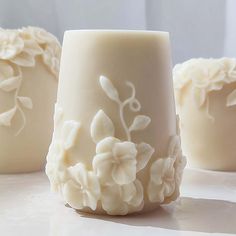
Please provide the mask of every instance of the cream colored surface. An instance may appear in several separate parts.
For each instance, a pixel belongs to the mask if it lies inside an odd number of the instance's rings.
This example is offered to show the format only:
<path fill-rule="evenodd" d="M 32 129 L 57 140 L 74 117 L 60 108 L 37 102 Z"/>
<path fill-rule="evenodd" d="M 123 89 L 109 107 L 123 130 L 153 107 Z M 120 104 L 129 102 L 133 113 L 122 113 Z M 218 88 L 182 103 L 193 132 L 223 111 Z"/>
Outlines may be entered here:
<path fill-rule="evenodd" d="M 180 199 L 170 204 L 164 205 L 154 211 L 144 214 L 136 214 L 125 217 L 99 216 L 88 214 L 80 213 L 69 207 L 65 207 L 62 201 L 55 194 L 51 194 L 48 180 L 46 176 L 43 172 L 18 175 L 0 175 L 0 187 L 1 191 L 0 198 L 0 231 L 5 236 L 76 236 L 80 235 L 85 236 L 121 236 L 142 236 L 146 235 L 151 236 L 228 236 L 236 236 L 235 220 L 236 216 L 236 173 L 208 171 L 187 168 L 184 172 Z"/>
<path fill-rule="evenodd" d="M 175 67 L 174 72 L 174 78 L 175 90 L 177 97 L 177 110 L 180 117 L 180 125 L 183 151 L 187 158 L 190 166 L 208 169 L 234 171 L 236 170 L 236 115 L 235 96 L 231 96 L 231 105 L 227 104 L 231 94 L 236 88 L 235 76 L 236 68 L 236 63 L 234 59 L 221 58 L 223 59 L 193 59 Z M 203 99 L 196 99 L 197 93 L 192 92 L 197 88 L 205 89 L 206 93 L 204 102 L 200 106 L 198 101 Z M 208 87 L 203 86 L 207 81 Z M 217 82 L 219 86 L 215 86 Z M 195 78 L 198 82 L 194 81 Z M 207 76 L 207 71 L 209 72 Z"/>
<path fill-rule="evenodd" d="M 0 30 L 0 63 L 0 101 L 0 174 L 11 173 L 16 173 L 38 171 L 44 168 L 46 160 L 46 155 L 51 138 L 53 127 L 53 111 L 56 98 L 58 62 L 59 62 L 60 45 L 52 35 L 41 29 L 33 27 L 29 27 L 17 30 Z M 9 75 L 5 71 L 8 65 L 13 68 L 15 75 Z M 16 110 L 11 116 L 6 116 L 7 112 L 12 108 Z M 16 77 L 20 81 L 15 84 L 10 82 L 12 77 Z M 24 102 L 23 104 L 20 99 Z"/>
<path fill-rule="evenodd" d="M 171 75 L 171 66 L 168 34 L 161 32 L 114 31 L 67 31 L 64 37 L 57 104 L 55 112 L 55 129 L 52 142 L 49 151 L 46 171 L 49 177 L 53 188 L 61 193 L 65 201 L 74 208 L 84 211 L 95 212 L 99 214 L 124 215 L 134 212 L 152 210 L 164 202 L 168 202 L 178 197 L 182 171 L 185 163 L 181 153 L 177 131 Z M 134 102 L 139 109 L 129 108 Z M 163 161 L 156 163 L 161 157 Z M 133 94 L 131 100 L 126 100 Z M 127 105 L 123 110 L 123 104 Z"/>
<path fill-rule="evenodd" d="M 116 105 L 105 96 L 99 85 L 99 76 L 104 75 L 111 79 L 113 83 L 120 92 L 120 97 L 124 99 L 129 96 L 130 90 L 126 86 L 124 81 L 130 81 L 136 86 L 136 94 L 142 105 L 142 113 L 149 116 L 153 122 L 139 137 L 139 133 L 133 135 L 133 139 L 136 141 L 144 140 L 156 149 L 160 156 L 166 155 L 167 145 L 170 136 L 175 134 L 176 129 L 175 122 L 175 113 L 172 93 L 171 70 L 168 33 L 163 33 L 121 32 L 106 31 L 102 33 L 89 31 L 67 31 L 64 37 L 58 96 L 58 103 L 63 109 L 65 113 L 65 119 L 72 119 L 79 120 L 83 125 L 80 134 L 81 139 L 78 145 L 78 155 L 87 165 L 91 164 L 91 160 L 94 154 L 95 145 L 91 139 L 89 131 L 92 119 L 101 107 L 115 124 L 116 130 L 116 137 L 124 139 L 125 135 L 122 127 L 120 123 Z M 126 117 L 128 123 L 132 122 L 133 114 L 128 114 Z"/>

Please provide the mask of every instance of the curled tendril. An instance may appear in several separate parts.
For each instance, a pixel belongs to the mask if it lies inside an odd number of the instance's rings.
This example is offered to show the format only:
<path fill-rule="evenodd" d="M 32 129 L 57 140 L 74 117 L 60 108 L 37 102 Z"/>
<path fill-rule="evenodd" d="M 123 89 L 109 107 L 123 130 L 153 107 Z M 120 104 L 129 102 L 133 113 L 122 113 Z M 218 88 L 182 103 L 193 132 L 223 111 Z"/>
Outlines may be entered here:
<path fill-rule="evenodd" d="M 131 82 L 127 81 L 126 84 L 127 86 L 131 88 L 131 95 L 128 99 L 124 101 L 123 106 L 127 105 L 128 103 L 129 105 L 129 107 L 131 111 L 136 112 L 140 110 L 141 108 L 141 106 L 139 102 L 135 97 L 136 93 L 135 95 L 135 88 L 133 84 Z"/>
<path fill-rule="evenodd" d="M 129 102 L 129 106 L 130 110 L 134 111 L 132 112 L 136 112 L 140 111 L 141 107 L 141 105 L 137 99 L 133 99 L 133 100 Z"/>

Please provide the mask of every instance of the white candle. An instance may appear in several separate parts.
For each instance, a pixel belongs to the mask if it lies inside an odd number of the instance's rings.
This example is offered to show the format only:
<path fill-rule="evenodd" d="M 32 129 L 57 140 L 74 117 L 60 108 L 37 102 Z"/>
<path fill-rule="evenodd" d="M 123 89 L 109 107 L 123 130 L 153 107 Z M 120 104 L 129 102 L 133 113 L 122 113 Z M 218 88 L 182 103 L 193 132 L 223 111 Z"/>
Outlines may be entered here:
<path fill-rule="evenodd" d="M 236 160 L 235 156 L 236 148 L 236 90 L 236 59 L 223 58 L 219 59 L 192 59 L 174 67 L 174 82 L 176 97 L 177 110 L 180 117 L 180 122 L 183 151 L 189 161 L 190 166 L 216 170 L 236 170 Z"/>
<path fill-rule="evenodd" d="M 181 154 L 178 135 L 176 131 L 176 120 L 172 87 L 169 42 L 168 33 L 160 32 L 114 31 L 67 31 L 64 37 L 57 104 L 55 114 L 55 130 L 48 156 L 47 172 L 53 188 L 61 192 L 66 202 L 73 208 L 85 211 L 115 215 L 123 215 L 134 212 L 150 210 L 157 207 L 161 204 L 175 199 L 179 193 L 179 186 L 184 164 L 184 159 Z"/>
<path fill-rule="evenodd" d="M 60 45 L 54 36 L 42 29 L 32 27 L 29 27 L 17 30 L 6 30 L 0 29 L 0 144 L 0 173 L 13 173 L 39 171 L 43 169 L 46 161 L 45 159 L 52 132 L 53 124 L 52 118 L 54 105 L 56 97 L 57 81 L 57 75 L 59 67 Z"/>

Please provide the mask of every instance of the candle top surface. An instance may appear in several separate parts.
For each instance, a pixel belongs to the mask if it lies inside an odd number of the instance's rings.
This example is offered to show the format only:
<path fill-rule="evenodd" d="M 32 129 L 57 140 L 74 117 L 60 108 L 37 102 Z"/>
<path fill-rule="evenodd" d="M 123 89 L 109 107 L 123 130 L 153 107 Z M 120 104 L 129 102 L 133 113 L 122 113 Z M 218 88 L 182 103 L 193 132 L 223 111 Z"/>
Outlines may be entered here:
<path fill-rule="evenodd" d="M 94 29 L 96 30 L 88 29 L 82 29 L 80 30 L 69 30 L 65 31 L 65 35 L 69 35 L 74 34 L 72 35 L 88 34 L 112 36 L 123 36 L 121 35 L 128 36 L 139 36 L 143 37 L 148 36 L 156 36 L 160 37 L 169 38 L 169 32 L 161 31 L 155 31 L 137 30 L 122 30 L 104 29 Z"/>

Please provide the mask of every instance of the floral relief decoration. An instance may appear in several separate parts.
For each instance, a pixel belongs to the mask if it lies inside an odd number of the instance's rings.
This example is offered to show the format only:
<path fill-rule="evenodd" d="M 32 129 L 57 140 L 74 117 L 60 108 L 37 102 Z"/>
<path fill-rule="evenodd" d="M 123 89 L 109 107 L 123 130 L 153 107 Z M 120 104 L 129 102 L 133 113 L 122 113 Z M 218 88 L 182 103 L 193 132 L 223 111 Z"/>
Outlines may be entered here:
<path fill-rule="evenodd" d="M 18 135 L 23 129 L 26 123 L 26 119 L 24 109 L 33 109 L 33 103 L 30 97 L 20 95 L 20 90 L 23 82 L 22 67 L 34 67 L 36 63 L 36 56 L 41 56 L 44 63 L 50 72 L 56 77 L 58 76 L 61 47 L 56 37 L 42 29 L 35 27 L 27 27 L 16 30 L 10 30 L 0 29 L 0 91 L 9 93 L 14 91 L 13 96 L 14 106 L 6 111 L 0 114 L 0 125 L 9 127 L 14 116 L 15 116 L 18 111 L 22 119 L 22 123 L 15 135 Z"/>
<path fill-rule="evenodd" d="M 126 136 L 125 140 L 118 139 L 115 135 L 115 127 L 111 119 L 102 109 L 97 111 L 91 122 L 90 129 L 91 138 L 96 145 L 96 148 L 91 167 L 89 168 L 80 162 L 72 166 L 67 162 L 70 148 L 74 146 L 79 137 L 79 131 L 82 124 L 77 121 L 68 120 L 64 121 L 62 109 L 56 104 L 54 122 L 54 134 L 47 158 L 46 172 L 50 180 L 53 189 L 61 193 L 66 203 L 76 209 L 81 209 L 88 207 L 93 210 L 96 210 L 99 204 L 106 213 L 112 215 L 125 215 L 132 212 L 136 212 L 142 209 L 144 205 L 144 188 L 141 182 L 137 177 L 137 173 L 146 167 L 154 152 L 154 148 L 145 142 L 135 143 L 132 140 L 132 132 L 144 130 L 150 124 L 151 120 L 147 115 L 136 115 L 130 125 L 126 123 L 124 108 L 127 106 L 134 113 L 141 110 L 141 106 L 139 102 L 136 98 L 134 85 L 130 82 L 125 82 L 131 91 L 131 96 L 125 100 L 121 102 L 118 91 L 109 78 L 100 75 L 100 86 L 109 99 L 115 102 L 118 106 L 119 117 Z M 176 191 L 178 191 L 176 185 L 181 178 L 183 165 L 179 168 L 180 159 L 182 158 L 177 141 L 169 149 L 169 157 L 161 160 L 161 164 L 152 164 L 151 169 L 150 182 L 148 188 L 148 195 L 151 202 L 163 202 L 163 195 L 168 197 Z M 168 178 L 169 172 L 173 173 L 173 183 L 170 184 Z M 163 165 L 164 170 L 160 170 L 160 165 Z M 169 165 L 169 159 L 173 160 Z"/>
<path fill-rule="evenodd" d="M 209 104 L 209 100 L 208 96 L 209 92 L 213 91 L 217 91 L 222 89 L 224 85 L 236 82 L 236 59 L 230 58 L 210 59 L 206 59 L 201 58 L 197 59 L 192 59 L 185 62 L 181 64 L 178 64 L 174 67 L 173 72 L 174 85 L 177 104 L 181 106 L 183 101 L 186 88 L 190 85 L 192 90 L 191 91 L 192 95 L 197 107 L 206 107 L 208 111 Z M 234 90 L 227 96 L 226 106 L 236 105 L 236 90 Z M 208 114 L 210 119 L 212 117 Z"/>

